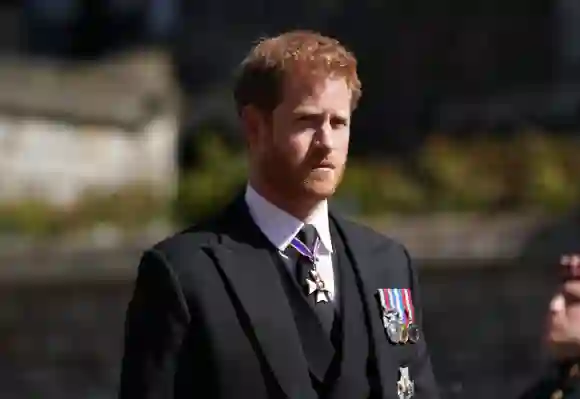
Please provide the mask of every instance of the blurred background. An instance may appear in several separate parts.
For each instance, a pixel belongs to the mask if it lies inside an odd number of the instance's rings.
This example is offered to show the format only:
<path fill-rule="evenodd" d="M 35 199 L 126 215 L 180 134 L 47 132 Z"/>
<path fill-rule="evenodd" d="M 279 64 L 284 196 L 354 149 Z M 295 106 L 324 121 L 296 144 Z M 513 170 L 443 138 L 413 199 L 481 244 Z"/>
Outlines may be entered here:
<path fill-rule="evenodd" d="M 123 320 L 141 250 L 226 203 L 245 180 L 244 153 L 230 93 L 232 72 L 257 37 L 293 28 L 309 28 L 337 37 L 357 53 L 365 92 L 353 126 L 352 156 L 345 180 L 334 202 L 337 208 L 408 245 L 421 272 L 426 332 L 443 398 L 513 398 L 537 376 L 546 360 L 539 342 L 544 312 L 556 281 L 555 271 L 561 252 L 580 251 L 580 6 L 577 0 L 295 0 L 291 1 L 174 0 L 4 0 L 0 4 L 0 398 L 114 399 L 122 350 Z"/>

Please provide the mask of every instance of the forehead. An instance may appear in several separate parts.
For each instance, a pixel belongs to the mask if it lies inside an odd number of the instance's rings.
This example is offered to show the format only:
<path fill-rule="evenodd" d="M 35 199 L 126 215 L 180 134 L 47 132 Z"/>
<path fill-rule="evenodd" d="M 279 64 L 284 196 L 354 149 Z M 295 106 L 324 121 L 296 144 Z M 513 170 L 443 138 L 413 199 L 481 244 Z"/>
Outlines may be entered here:
<path fill-rule="evenodd" d="M 285 108 L 291 110 L 298 108 L 323 108 L 328 111 L 350 114 L 352 93 L 345 78 L 341 77 L 323 77 L 303 75 L 289 75 L 284 80 L 282 95 L 280 105 Z"/>

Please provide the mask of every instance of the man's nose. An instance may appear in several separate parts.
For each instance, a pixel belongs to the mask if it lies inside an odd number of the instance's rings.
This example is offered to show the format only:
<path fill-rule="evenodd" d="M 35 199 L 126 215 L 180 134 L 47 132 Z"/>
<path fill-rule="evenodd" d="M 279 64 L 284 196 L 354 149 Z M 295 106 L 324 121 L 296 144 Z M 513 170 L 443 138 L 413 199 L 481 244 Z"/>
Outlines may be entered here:
<path fill-rule="evenodd" d="M 565 300 L 562 294 L 556 294 L 552 299 L 550 302 L 550 311 L 553 313 L 558 313 L 564 310 L 565 306 Z"/>
<path fill-rule="evenodd" d="M 318 144 L 322 147 L 326 148 L 327 149 L 332 149 L 333 147 L 332 132 L 332 128 L 329 123 L 324 123 L 318 130 L 316 139 Z"/>

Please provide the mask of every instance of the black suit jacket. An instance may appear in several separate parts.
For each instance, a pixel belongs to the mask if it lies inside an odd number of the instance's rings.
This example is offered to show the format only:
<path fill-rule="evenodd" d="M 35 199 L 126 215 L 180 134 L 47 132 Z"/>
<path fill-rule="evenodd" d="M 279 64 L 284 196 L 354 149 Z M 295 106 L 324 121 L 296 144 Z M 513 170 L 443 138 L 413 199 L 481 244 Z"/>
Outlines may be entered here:
<path fill-rule="evenodd" d="M 226 399 L 241 398 L 264 399 L 269 398 L 316 399 L 293 316 L 271 256 L 273 247 L 252 220 L 243 198 L 239 198 L 217 218 L 180 233 L 158 244 L 144 253 L 139 267 L 133 295 L 126 313 L 124 350 L 119 399 L 217 398 Z M 406 250 L 394 241 L 331 213 L 330 217 L 336 223 L 365 294 L 364 307 L 373 360 L 379 375 L 382 398 L 396 399 L 399 367 L 409 366 L 416 389 L 415 399 L 438 398 L 425 340 L 421 339 L 418 344 L 394 345 L 388 341 L 382 323 L 380 309 L 375 293 L 378 288 L 412 288 L 417 320 L 421 324 L 421 307 L 416 276 Z"/>
<path fill-rule="evenodd" d="M 563 363 L 551 365 L 547 371 L 546 375 L 538 382 L 524 393 L 519 399 L 580 399 L 580 359 L 575 359 Z"/>

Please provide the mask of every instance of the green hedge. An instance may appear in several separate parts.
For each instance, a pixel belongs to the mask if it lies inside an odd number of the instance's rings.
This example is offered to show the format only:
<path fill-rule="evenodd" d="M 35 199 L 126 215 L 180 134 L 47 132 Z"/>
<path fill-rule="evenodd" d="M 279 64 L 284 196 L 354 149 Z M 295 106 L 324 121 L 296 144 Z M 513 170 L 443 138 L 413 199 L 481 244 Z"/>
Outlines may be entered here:
<path fill-rule="evenodd" d="M 96 189 L 88 190 L 80 197 L 76 203 L 65 207 L 50 204 L 38 198 L 32 198 L 15 202 L 0 203 L 0 233 L 20 233 L 33 236 L 42 237 L 53 236 L 72 231 L 79 231 L 101 223 L 114 225 L 126 231 L 137 231 L 149 223 L 162 218 L 166 219 L 170 213 L 170 205 L 168 201 L 156 195 L 155 189 L 145 184 L 133 184 L 113 192 L 106 192 Z"/>
<path fill-rule="evenodd" d="M 420 178 L 409 173 L 402 163 L 392 160 L 376 161 L 350 160 L 344 179 L 334 199 L 337 205 L 362 216 L 395 213 L 422 213 L 448 211 L 488 212 L 507 211 L 529 211 L 549 213 L 560 213 L 580 204 L 580 143 L 578 139 L 554 137 L 532 132 L 507 139 L 497 139 L 483 138 L 459 141 L 433 135 L 416 157 L 416 166 L 427 174 L 432 183 L 428 185 Z M 176 207 L 180 220 L 189 222 L 220 208 L 244 182 L 246 170 L 243 156 L 228 150 L 216 140 L 207 144 L 206 156 L 203 167 L 185 177 L 182 181 Z"/>
<path fill-rule="evenodd" d="M 215 212 L 226 204 L 240 187 L 244 184 L 247 174 L 247 167 L 244 155 L 233 151 L 217 138 L 206 137 L 203 142 L 197 144 L 202 148 L 200 166 L 195 170 L 185 172 L 180 178 L 177 195 L 175 199 L 174 210 L 174 221 L 180 225 L 187 225 Z"/>
<path fill-rule="evenodd" d="M 530 211 L 546 213 L 560 213 L 580 205 L 580 143 L 578 139 L 549 137 L 541 134 L 528 133 L 506 140 L 478 139 L 456 141 L 434 135 L 417 155 L 416 166 L 428 174 L 431 184 L 425 184 L 425 180 L 412 174 L 399 162 L 391 160 L 369 162 L 354 159 L 349 162 L 344 180 L 334 199 L 336 204 L 349 212 L 361 216 L 369 216 L 407 213 L 411 214 L 448 211 L 488 212 L 505 211 Z M 18 232 L 40 236 L 52 235 L 86 228 L 98 223 L 112 223 L 126 230 L 137 230 L 153 220 L 172 217 L 177 225 L 190 224 L 222 207 L 245 182 L 247 169 L 244 155 L 231 150 L 217 139 L 209 139 L 201 143 L 203 157 L 200 168 L 182 175 L 176 198 L 170 202 L 155 195 L 155 189 L 142 185 L 129 186 L 115 193 L 87 192 L 74 206 L 62 209 L 35 199 L 0 205 L 0 232 Z"/>

